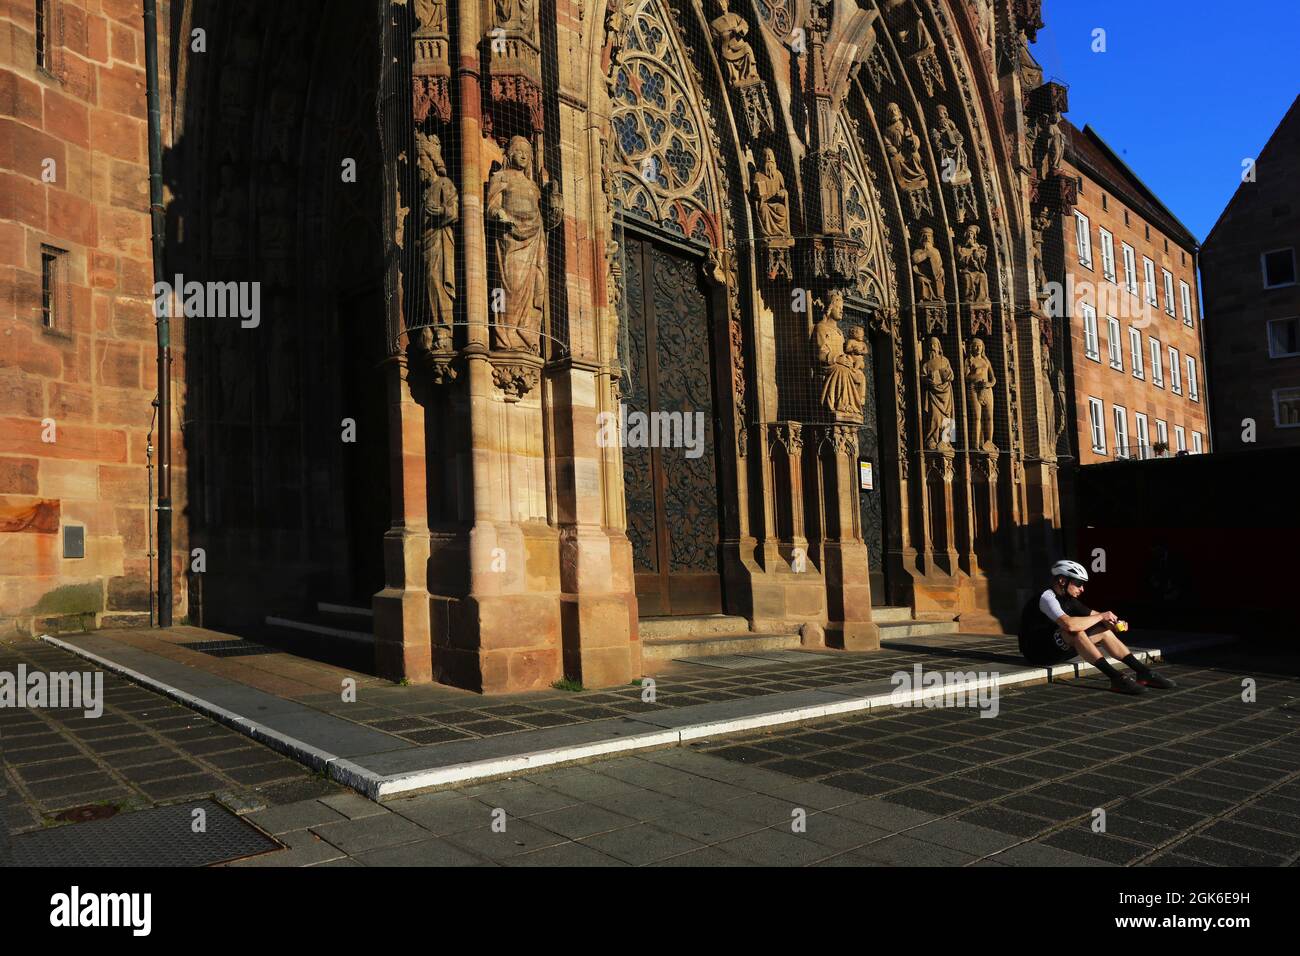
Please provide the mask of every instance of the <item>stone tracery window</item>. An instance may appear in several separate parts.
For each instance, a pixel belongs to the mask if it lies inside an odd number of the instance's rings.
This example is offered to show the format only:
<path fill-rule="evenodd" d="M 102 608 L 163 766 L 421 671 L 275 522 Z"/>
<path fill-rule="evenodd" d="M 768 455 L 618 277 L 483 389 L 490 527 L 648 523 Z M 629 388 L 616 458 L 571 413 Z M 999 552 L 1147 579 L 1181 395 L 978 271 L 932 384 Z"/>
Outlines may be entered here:
<path fill-rule="evenodd" d="M 623 52 L 613 77 L 612 94 L 614 145 L 614 197 L 624 214 L 652 223 L 694 242 L 719 247 L 718 190 L 710 164 L 706 159 L 707 121 L 690 70 L 662 0 L 643 0 L 629 19 Z"/>
<path fill-rule="evenodd" d="M 892 304 L 892 297 L 887 291 L 892 285 L 888 277 L 881 225 L 882 220 L 875 191 L 857 151 L 844 146 L 848 161 L 846 165 L 849 172 L 845 194 L 845 228 L 850 235 L 864 244 L 857 261 L 855 292 L 860 298 L 882 305 Z M 843 145 L 852 142 L 849 129 L 841 115 L 836 136 Z"/>

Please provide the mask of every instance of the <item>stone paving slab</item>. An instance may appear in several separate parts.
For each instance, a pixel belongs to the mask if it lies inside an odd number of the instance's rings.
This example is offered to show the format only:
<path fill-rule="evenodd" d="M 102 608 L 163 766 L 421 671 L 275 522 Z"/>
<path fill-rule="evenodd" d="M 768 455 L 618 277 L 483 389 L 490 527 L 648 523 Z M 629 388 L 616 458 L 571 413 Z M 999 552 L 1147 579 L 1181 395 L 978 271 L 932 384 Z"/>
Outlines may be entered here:
<path fill-rule="evenodd" d="M 82 711 L 50 708 L 0 709 L 0 817 L 5 838 L 62 824 L 57 818 L 64 811 L 98 805 L 119 815 L 174 801 L 203 799 L 215 795 L 221 803 L 234 808 L 265 807 L 342 792 L 338 785 L 313 776 L 309 769 L 252 742 L 248 737 L 110 673 L 103 674 L 103 715 L 87 718 Z M 0 671 L 14 673 L 20 665 L 41 672 L 86 672 L 85 659 L 44 643 L 25 640 L 0 642 Z"/>
<path fill-rule="evenodd" d="M 154 656 L 137 646 L 118 646 L 111 637 L 96 634 L 46 640 L 117 670 L 224 721 L 366 795 L 376 799 L 514 773 L 541 766 L 672 745 L 714 735 L 804 721 L 899 703 L 893 683 L 881 680 L 841 681 L 840 676 L 879 666 L 910 672 L 921 660 L 896 651 L 851 655 L 810 653 L 804 671 L 783 660 L 759 669 L 767 674 L 766 689 L 754 693 L 748 677 L 688 682 L 684 693 L 664 690 L 674 706 L 660 706 L 658 683 L 654 704 L 626 717 L 617 709 L 644 703 L 631 691 L 590 694 L 578 705 L 559 697 L 540 700 L 512 694 L 508 700 L 477 700 L 463 709 L 356 720 L 345 719 L 337 707 L 325 712 L 304 701 L 278 697 L 215 674 L 169 659 L 184 651 L 183 645 L 165 645 L 168 657 Z M 1053 669 L 1008 666 L 978 678 L 970 686 L 1009 686 L 1086 673 L 1091 667 L 1068 664 Z M 401 697 L 405 688 L 374 687 L 373 698 L 386 705 L 431 702 L 436 696 L 423 689 L 414 697 Z M 978 663 L 961 656 L 965 647 L 997 645 L 993 638 L 957 635 L 952 667 Z M 907 699 L 920 702 L 936 692 L 925 688 L 912 691 Z M 295 662 L 294 670 L 310 669 L 310 662 Z M 536 704 L 558 702 L 566 707 L 542 708 Z M 1142 656 L 1159 656 L 1159 649 L 1146 649 Z M 391 712 L 371 704 L 370 714 Z"/>
<path fill-rule="evenodd" d="M 353 795 L 310 801 L 279 813 L 288 824 L 310 820 L 346 800 L 375 809 L 360 825 L 314 824 L 276 835 L 290 848 L 255 865 L 282 865 L 737 866 L 980 866 L 1285 865 L 1300 862 L 1300 723 L 1291 707 L 1300 697 L 1299 669 L 1276 676 L 1249 669 L 1260 690 L 1257 704 L 1240 700 L 1242 670 L 1191 656 L 1164 668 L 1181 683 L 1176 691 L 1130 699 L 1107 693 L 1099 678 L 1014 688 L 1004 694 L 998 719 L 982 719 L 968 708 L 868 710 L 795 726 L 726 735 L 676 748 L 610 758 L 374 804 Z M 1182 807 L 1179 786 L 1195 778 L 1214 786 L 1239 780 L 1224 807 Z M 881 796 L 867 796 L 827 783 L 845 773 L 876 776 L 891 785 Z M 975 776 L 991 781 L 984 790 L 947 797 L 942 807 L 920 795 L 943 796 L 942 785 Z M 807 779 L 770 768 L 786 765 L 793 753 L 822 772 Z M 1154 763 L 1177 764 L 1139 780 L 1140 790 L 1117 785 Z M 1099 798 L 1107 814 L 1106 833 L 1092 832 L 1092 809 Z M 328 839 L 344 843 L 381 840 L 386 846 L 346 853 Z M 1229 767 L 1262 768 L 1265 761 L 1286 766 L 1237 777 Z M 830 754 L 849 755 L 843 763 L 825 762 Z M 886 774 L 899 766 L 924 773 Z M 1012 763 L 1028 772 L 997 771 Z M 888 752 L 861 752 L 865 744 Z M 1193 760 L 1164 761 L 1181 753 Z M 1049 788 L 1056 798 L 1034 797 Z"/>

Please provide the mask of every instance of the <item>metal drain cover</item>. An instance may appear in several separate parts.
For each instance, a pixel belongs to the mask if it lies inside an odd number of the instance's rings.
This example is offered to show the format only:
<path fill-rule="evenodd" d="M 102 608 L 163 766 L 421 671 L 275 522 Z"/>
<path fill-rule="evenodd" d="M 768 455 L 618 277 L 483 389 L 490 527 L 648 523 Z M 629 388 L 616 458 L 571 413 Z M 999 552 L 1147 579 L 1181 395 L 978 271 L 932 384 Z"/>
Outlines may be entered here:
<path fill-rule="evenodd" d="M 12 839 L 12 864 L 20 867 L 140 867 L 153 866 L 190 867 L 207 866 L 281 848 L 279 844 L 210 799 L 133 812 L 103 820 L 20 834 Z M 203 832 L 195 832 L 197 810 L 203 810 Z"/>
<path fill-rule="evenodd" d="M 276 648 L 270 647 L 243 640 L 218 640 L 212 641 L 185 643 L 180 646 L 219 658 L 250 656 L 277 653 L 281 652 Z"/>

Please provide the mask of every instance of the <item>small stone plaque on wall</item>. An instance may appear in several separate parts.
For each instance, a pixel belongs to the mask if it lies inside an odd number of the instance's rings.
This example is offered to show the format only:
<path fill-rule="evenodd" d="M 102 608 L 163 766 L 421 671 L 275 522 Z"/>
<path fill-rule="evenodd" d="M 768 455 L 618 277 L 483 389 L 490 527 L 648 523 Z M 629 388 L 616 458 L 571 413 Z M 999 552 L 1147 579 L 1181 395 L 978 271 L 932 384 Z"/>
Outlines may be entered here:
<path fill-rule="evenodd" d="M 75 558 L 79 559 L 85 557 L 85 528 L 80 526 L 65 526 L 63 530 L 63 558 L 68 559 Z"/>

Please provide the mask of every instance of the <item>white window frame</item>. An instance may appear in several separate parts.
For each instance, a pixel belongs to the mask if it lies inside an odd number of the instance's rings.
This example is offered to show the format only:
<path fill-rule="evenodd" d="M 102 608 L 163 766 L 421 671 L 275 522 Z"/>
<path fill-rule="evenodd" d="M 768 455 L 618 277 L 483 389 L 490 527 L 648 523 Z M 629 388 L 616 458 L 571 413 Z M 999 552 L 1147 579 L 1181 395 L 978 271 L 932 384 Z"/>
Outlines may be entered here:
<path fill-rule="evenodd" d="M 1204 452 L 1203 441 L 1202 434 L 1198 431 L 1192 431 L 1192 450 L 1193 454 L 1203 454 Z"/>
<path fill-rule="evenodd" d="M 1148 340 L 1152 370 L 1151 383 L 1157 387 L 1164 388 L 1164 378 L 1162 362 L 1162 355 L 1161 344 L 1158 339 L 1149 337 Z"/>
<path fill-rule="evenodd" d="M 1183 425 L 1175 425 L 1175 452 L 1187 451 L 1186 433 Z"/>
<path fill-rule="evenodd" d="M 1137 273 L 1135 249 L 1127 243 L 1122 243 L 1122 253 L 1125 271 L 1125 288 L 1131 293 L 1135 295 L 1139 293 Z"/>
<path fill-rule="evenodd" d="M 1165 312 L 1172 317 L 1176 316 L 1174 296 L 1174 276 L 1167 270 L 1162 269 L 1165 298 Z"/>
<path fill-rule="evenodd" d="M 1168 346 L 1168 354 L 1170 366 L 1170 390 L 1176 394 L 1182 394 L 1182 383 L 1181 362 L 1179 353 L 1175 347 Z"/>
<path fill-rule="evenodd" d="M 1100 398 L 1089 397 L 1089 415 L 1092 449 L 1095 453 L 1104 455 L 1106 451 L 1104 417 L 1104 407 Z"/>
<path fill-rule="evenodd" d="M 1166 452 L 1168 452 L 1169 441 L 1167 421 L 1156 419 L 1156 426 L 1157 442 L 1166 446 Z"/>
<path fill-rule="evenodd" d="M 1296 284 L 1296 260 L 1294 247 L 1280 247 L 1271 250 L 1267 250 L 1261 253 L 1260 261 L 1261 267 L 1261 279 L 1264 289 L 1273 289 L 1289 287 Z M 1293 280 L 1288 282 L 1271 285 L 1268 282 L 1268 277 L 1266 265 L 1267 257 L 1279 252 L 1289 252 L 1291 257 Z"/>
<path fill-rule="evenodd" d="M 1089 303 L 1080 303 L 1080 311 L 1083 319 L 1084 333 L 1085 356 L 1093 361 L 1100 362 L 1100 353 L 1096 310 Z"/>
<path fill-rule="evenodd" d="M 1154 306 L 1159 306 L 1155 275 L 1155 263 L 1149 258 L 1144 256 L 1143 261 L 1145 301 Z"/>
<path fill-rule="evenodd" d="M 1108 316 L 1108 346 L 1109 364 L 1113 368 L 1123 372 L 1123 345 L 1120 335 L 1120 327 L 1118 319 L 1113 316 Z"/>
<path fill-rule="evenodd" d="M 1089 218 L 1076 210 L 1076 248 L 1079 264 L 1091 270 L 1093 266 L 1090 227 Z"/>
<path fill-rule="evenodd" d="M 1274 410 L 1274 423 L 1277 428 L 1300 428 L 1300 416 L 1293 422 L 1283 424 L 1280 417 L 1281 405 L 1282 401 L 1289 401 L 1294 400 L 1300 404 L 1300 387 L 1287 387 L 1272 390 Z M 1284 393 L 1289 393 L 1284 397 Z"/>
<path fill-rule="evenodd" d="M 1150 457 L 1149 453 L 1150 445 L 1149 422 L 1146 414 L 1139 412 L 1135 412 L 1135 435 L 1139 451 L 1137 457 L 1143 459 Z"/>
<path fill-rule="evenodd" d="M 1113 235 L 1109 231 L 1099 226 L 1099 231 L 1102 259 L 1102 268 L 1104 278 L 1112 282 L 1116 282 L 1116 274 Z"/>
<path fill-rule="evenodd" d="M 1288 358 L 1300 356 L 1300 317 L 1285 317 L 1287 318 L 1271 319 L 1266 324 L 1266 330 L 1268 354 L 1271 359 Z M 1297 327 L 1297 351 L 1289 352 L 1274 351 L 1274 337 L 1272 329 L 1275 323 L 1295 323 Z"/>
<path fill-rule="evenodd" d="M 1128 430 L 1127 411 L 1124 406 L 1112 405 L 1113 423 L 1115 439 L 1115 457 L 1120 458 L 1130 458 L 1128 443 Z"/>
<path fill-rule="evenodd" d="M 1196 360 L 1194 355 L 1186 355 L 1188 395 L 1190 401 L 1199 402 L 1199 385 Z"/>
<path fill-rule="evenodd" d="M 1186 326 L 1192 327 L 1194 323 L 1194 318 L 1192 313 L 1191 294 L 1191 289 L 1189 284 L 1183 280 L 1179 280 L 1179 286 L 1182 311 L 1182 318 Z"/>
<path fill-rule="evenodd" d="M 1130 326 L 1129 331 L 1130 357 L 1133 369 L 1133 377 L 1140 379 L 1145 379 L 1144 362 L 1144 354 L 1142 344 L 1142 338 L 1140 330 Z"/>

